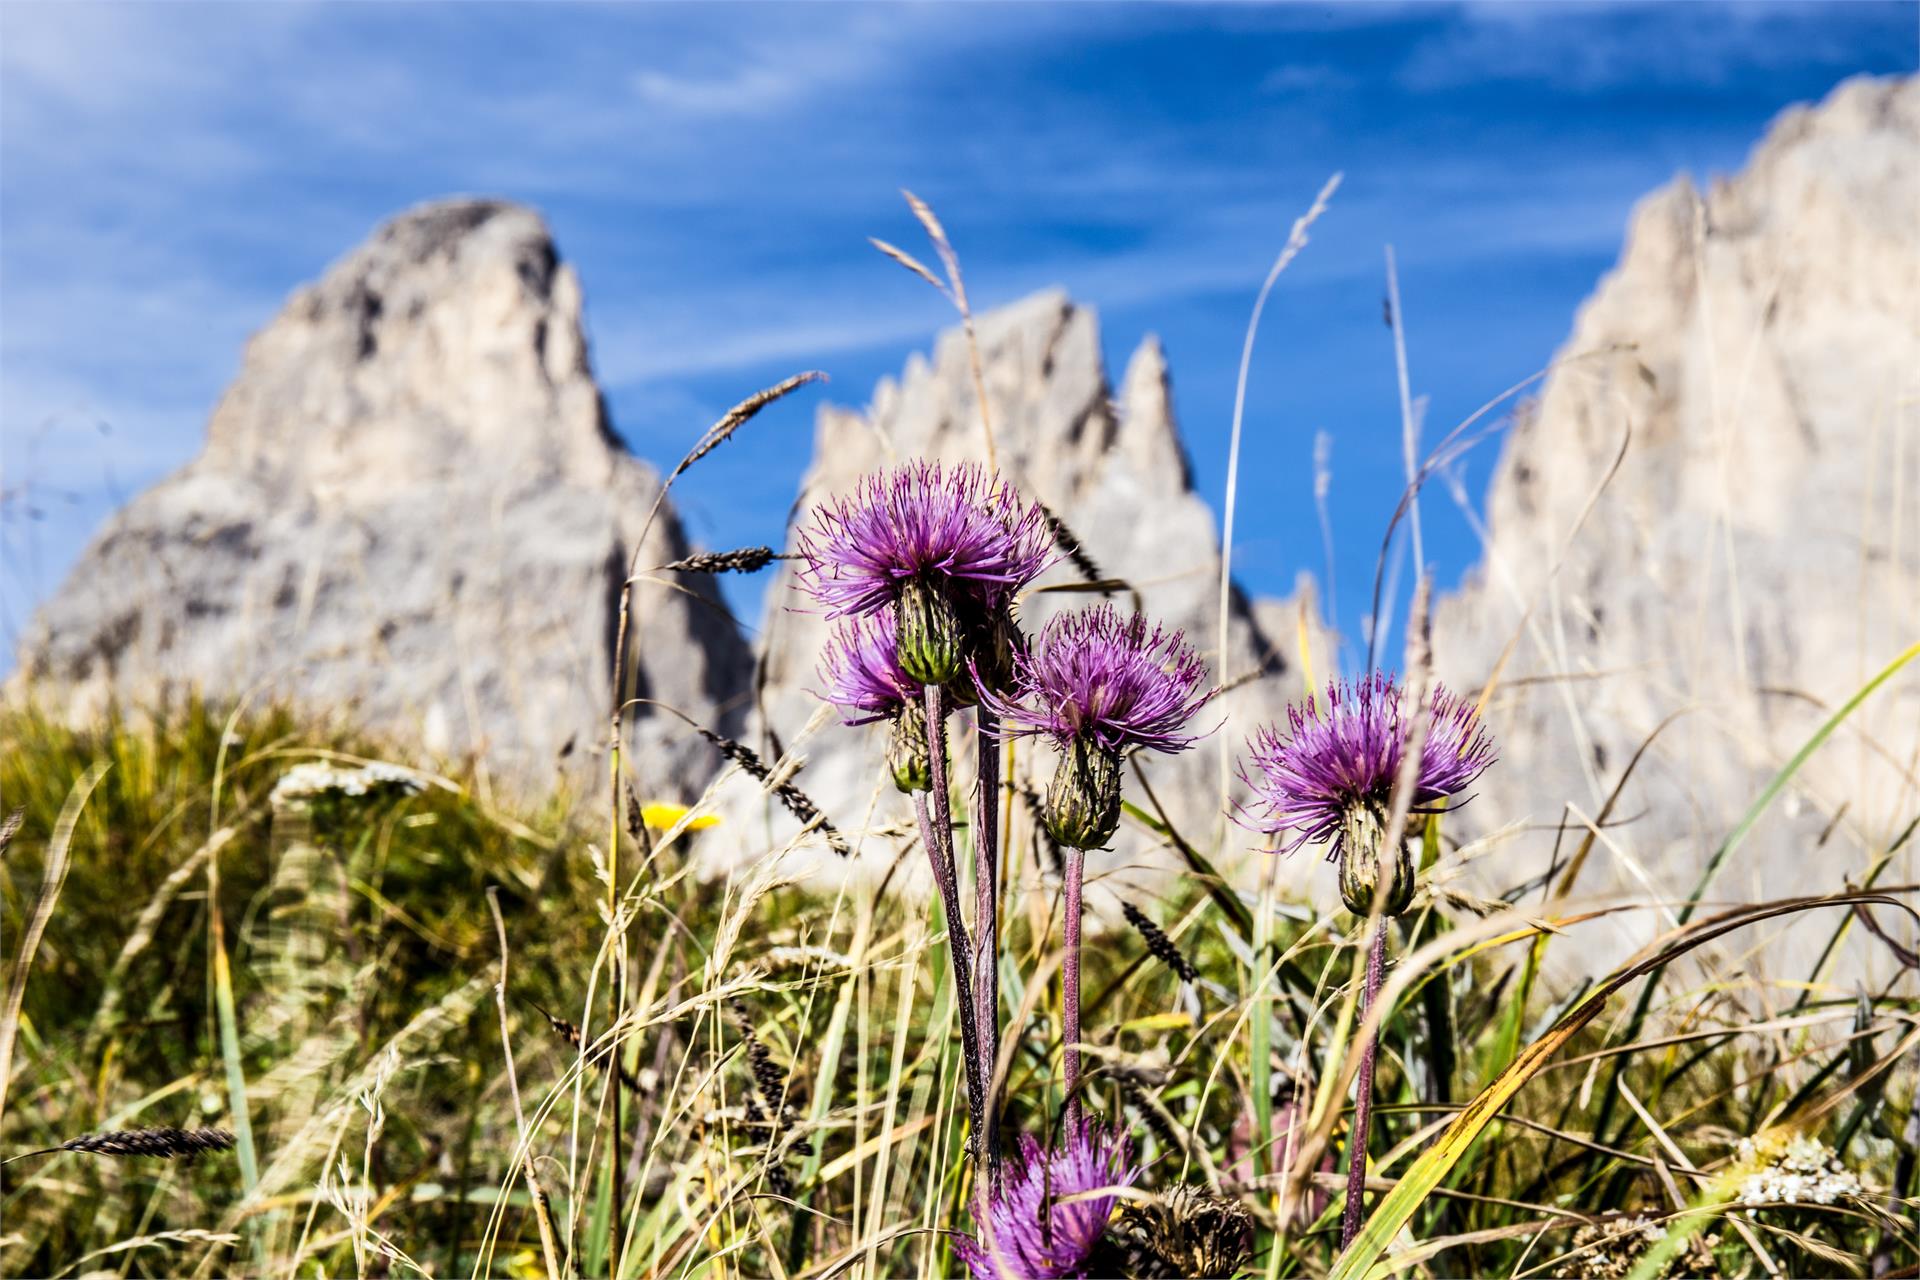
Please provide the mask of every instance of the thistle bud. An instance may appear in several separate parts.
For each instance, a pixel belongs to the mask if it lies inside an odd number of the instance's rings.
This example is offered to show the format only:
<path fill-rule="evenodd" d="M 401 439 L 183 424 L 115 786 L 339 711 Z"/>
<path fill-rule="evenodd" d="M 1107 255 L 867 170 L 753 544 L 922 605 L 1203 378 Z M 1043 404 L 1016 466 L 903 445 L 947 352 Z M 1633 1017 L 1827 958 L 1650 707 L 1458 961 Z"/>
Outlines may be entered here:
<path fill-rule="evenodd" d="M 932 783 L 929 740 L 924 710 L 910 701 L 892 721 L 888 744 L 887 759 L 889 770 L 897 788 L 904 794 L 930 790 Z"/>
<path fill-rule="evenodd" d="M 1386 917 L 1402 915 L 1411 904 L 1417 879 L 1408 841 L 1403 837 L 1392 852 L 1382 849 L 1388 819 L 1384 811 L 1371 803 L 1357 803 L 1347 806 L 1342 819 L 1338 872 L 1343 902 L 1355 915 L 1366 916 L 1372 911 L 1380 875 L 1391 875 L 1381 910 Z"/>
<path fill-rule="evenodd" d="M 962 629 L 951 600 L 940 584 L 915 577 L 907 582 L 898 599 L 896 613 L 899 663 L 903 671 L 913 679 L 927 685 L 946 685 L 962 671 Z"/>
<path fill-rule="evenodd" d="M 1047 796 L 1043 817 L 1047 832 L 1062 845 L 1081 849 L 1098 848 L 1117 831 L 1121 806 L 1120 754 L 1079 737 L 1063 750 Z"/>
<path fill-rule="evenodd" d="M 994 693 L 1002 692 L 1013 685 L 1017 675 L 1015 659 L 1024 649 L 1021 633 L 1008 605 L 1002 601 L 972 627 L 974 641 L 971 647 L 973 667 L 979 681 Z"/>

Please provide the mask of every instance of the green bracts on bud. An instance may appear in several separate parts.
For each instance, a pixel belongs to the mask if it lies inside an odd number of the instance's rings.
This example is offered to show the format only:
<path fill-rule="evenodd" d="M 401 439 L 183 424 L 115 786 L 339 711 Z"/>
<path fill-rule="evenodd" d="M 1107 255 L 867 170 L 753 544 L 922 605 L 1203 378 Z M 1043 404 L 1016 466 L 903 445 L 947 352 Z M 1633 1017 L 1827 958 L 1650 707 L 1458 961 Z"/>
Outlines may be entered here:
<path fill-rule="evenodd" d="M 1063 751 L 1047 795 L 1043 818 L 1047 831 L 1060 845 L 1087 850 L 1103 846 L 1117 830 L 1121 808 L 1121 760 L 1118 753 L 1081 738 Z"/>
<path fill-rule="evenodd" d="M 892 722 L 888 740 L 887 760 L 889 771 L 897 787 L 903 794 L 931 790 L 932 776 L 929 739 L 924 709 L 909 702 Z"/>
<path fill-rule="evenodd" d="M 911 678 L 924 684 L 944 686 L 956 678 L 963 669 L 962 627 L 951 600 L 939 585 L 917 578 L 906 583 L 899 598 L 896 609 L 898 654 L 901 669 Z"/>
<path fill-rule="evenodd" d="M 1381 908 L 1386 917 L 1397 917 L 1410 907 L 1417 882 L 1408 839 L 1403 837 L 1394 851 L 1383 850 L 1387 821 L 1386 811 L 1367 803 L 1350 805 L 1343 819 L 1338 871 L 1343 902 L 1354 915 L 1367 916 L 1372 912 L 1381 874 L 1391 875 Z"/>

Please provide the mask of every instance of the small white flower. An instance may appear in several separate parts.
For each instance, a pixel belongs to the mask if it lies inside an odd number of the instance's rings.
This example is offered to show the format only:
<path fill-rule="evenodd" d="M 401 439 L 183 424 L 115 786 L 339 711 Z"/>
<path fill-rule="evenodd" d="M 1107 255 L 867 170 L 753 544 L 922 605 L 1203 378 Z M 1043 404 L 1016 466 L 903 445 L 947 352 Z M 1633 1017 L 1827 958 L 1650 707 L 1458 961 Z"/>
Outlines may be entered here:
<path fill-rule="evenodd" d="M 1830 1205 L 1865 1196 L 1867 1189 L 1858 1174 L 1847 1168 L 1836 1153 L 1822 1141 L 1807 1135 L 1796 1135 L 1782 1143 L 1777 1140 L 1757 1142 L 1751 1138 L 1742 1138 L 1738 1152 L 1743 1163 L 1757 1163 L 1761 1166 L 1743 1180 L 1738 1198 L 1751 1214 L 1754 1207 L 1809 1204 Z"/>
<path fill-rule="evenodd" d="M 276 783 L 270 798 L 276 803 L 308 803 L 327 798 L 362 798 L 372 794 L 416 794 L 425 789 L 422 780 L 410 770 L 384 762 L 374 762 L 355 768 L 343 768 L 324 762 L 302 762 L 287 770 Z"/>

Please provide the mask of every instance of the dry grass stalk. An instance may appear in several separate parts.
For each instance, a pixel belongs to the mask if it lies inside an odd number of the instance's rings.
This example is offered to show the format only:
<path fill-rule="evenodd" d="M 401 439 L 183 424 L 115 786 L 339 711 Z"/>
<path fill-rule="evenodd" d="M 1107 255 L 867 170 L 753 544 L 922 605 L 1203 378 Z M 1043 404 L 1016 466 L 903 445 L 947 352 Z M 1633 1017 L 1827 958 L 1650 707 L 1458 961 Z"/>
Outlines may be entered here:
<path fill-rule="evenodd" d="M 617 620 L 612 655 L 611 707 L 609 751 L 610 776 L 617 788 L 612 798 L 614 831 L 619 826 L 619 802 L 617 785 L 621 778 L 621 725 L 626 711 L 633 703 L 627 700 L 627 659 L 632 613 L 632 591 L 639 569 L 639 558 L 672 485 L 688 469 L 729 438 L 768 405 L 809 383 L 826 380 L 821 371 L 804 371 L 741 401 L 715 422 L 659 486 L 647 516 L 633 542 L 616 614 Z M 612 852 L 614 862 L 608 888 L 618 879 L 617 845 Z"/>
<path fill-rule="evenodd" d="M 755 573 L 775 560 L 791 558 L 776 554 L 770 546 L 755 546 L 720 552 L 700 553 L 660 566 L 660 572 L 671 571 L 714 574 L 735 572 L 740 573 Z"/>
<path fill-rule="evenodd" d="M 931 270 L 905 251 L 889 242 L 870 236 L 869 241 L 876 249 L 919 277 L 951 301 L 951 295 L 945 284 L 934 275 Z"/>
<path fill-rule="evenodd" d="M 10 1157 L 5 1163 L 40 1155 L 69 1152 L 125 1158 L 184 1159 L 191 1160 L 202 1154 L 230 1150 L 236 1141 L 234 1133 L 218 1128 L 186 1129 L 162 1126 L 79 1135 L 57 1145 Z"/>
<path fill-rule="evenodd" d="M 1087 584 L 1105 583 L 1106 577 L 1087 551 L 1079 538 L 1051 508 L 1041 502 L 1040 508 L 1046 519 L 1055 544 L 1066 556 Z"/>
<path fill-rule="evenodd" d="M 168 875 L 137 917 L 134 926 L 106 978 L 101 997 L 84 1042 L 89 1056 L 97 1049 L 99 1041 L 116 1023 L 125 979 L 135 959 L 151 945 L 168 910 L 181 890 L 209 858 L 215 855 L 236 834 L 237 828 L 229 826 L 220 829 Z"/>
<path fill-rule="evenodd" d="M 56 822 L 43 869 L 42 884 L 30 918 L 13 961 L 4 1013 L 0 1013 L 0 1114 L 4 1114 L 12 1076 L 13 1051 L 19 1028 L 26 989 L 33 961 L 65 881 L 72 838 L 87 799 L 109 766 L 104 761 L 95 764 L 75 783 Z"/>
<path fill-rule="evenodd" d="M 828 379 L 824 372 L 813 370 L 797 374 L 740 402 L 715 422 L 677 466 L 668 480 L 668 484 L 728 439 L 767 406 L 810 383 Z"/>
<path fill-rule="evenodd" d="M 531 1152 L 532 1139 L 523 1103 L 509 1030 L 506 1000 L 509 972 L 509 947 L 506 926 L 500 909 L 498 886 L 489 886 L 486 894 L 498 941 L 500 956 L 499 979 L 495 993 L 506 1071 L 518 1133 L 521 1169 L 533 1204 L 542 1248 L 542 1254 L 549 1280 L 557 1280 L 561 1273 L 558 1261 L 559 1252 L 553 1230 L 549 1197 L 538 1178 Z"/>
<path fill-rule="evenodd" d="M 1122 906 L 1126 918 L 1141 935 L 1149 951 L 1169 967 L 1185 982 L 1197 984 L 1200 976 L 1196 968 L 1166 933 L 1153 921 L 1131 903 L 1123 901 Z"/>
<path fill-rule="evenodd" d="M 1224 683 L 1231 679 L 1228 645 L 1232 583 L 1231 574 L 1239 460 L 1246 389 L 1254 342 L 1266 301 L 1280 275 L 1307 243 L 1307 231 L 1323 213 L 1344 175 L 1337 172 L 1326 182 L 1307 212 L 1298 218 L 1260 289 L 1245 334 L 1236 385 L 1222 522 L 1220 579 L 1218 594 L 1218 659 L 1220 680 Z M 1222 813 L 1226 810 L 1231 780 L 1231 748 L 1227 736 L 1221 735 L 1219 800 Z"/>
<path fill-rule="evenodd" d="M 976 329 L 957 255 L 941 223 L 929 205 L 911 191 L 903 189 L 902 194 L 933 245 L 948 276 L 944 284 L 929 268 L 898 247 L 873 237 L 868 239 L 878 250 L 931 285 L 954 306 L 961 318 L 969 355 L 970 369 L 981 416 L 987 464 L 990 470 L 997 470 L 997 456 Z"/>
<path fill-rule="evenodd" d="M 773 771 L 759 755 L 744 744 L 689 721 L 698 733 L 726 758 L 768 788 L 787 810 L 805 826 L 816 826 L 832 849 L 843 857 L 852 852 L 844 837 L 807 795 L 789 781 L 772 782 Z"/>

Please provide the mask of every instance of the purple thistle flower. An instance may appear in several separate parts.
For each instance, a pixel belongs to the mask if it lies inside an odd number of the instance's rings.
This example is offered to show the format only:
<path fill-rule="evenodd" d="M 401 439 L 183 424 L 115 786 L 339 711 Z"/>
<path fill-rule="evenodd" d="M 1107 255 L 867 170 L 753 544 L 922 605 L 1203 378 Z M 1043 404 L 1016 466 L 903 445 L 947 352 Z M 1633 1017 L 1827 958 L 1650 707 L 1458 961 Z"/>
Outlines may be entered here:
<path fill-rule="evenodd" d="M 1258 776 L 1241 771 L 1256 797 L 1242 824 L 1267 835 L 1294 834 L 1282 850 L 1290 852 L 1305 843 L 1332 840 L 1329 857 L 1339 857 L 1344 817 L 1361 804 L 1385 810 L 1400 765 L 1407 734 L 1402 693 L 1391 675 L 1377 673 L 1352 682 L 1330 682 L 1324 711 L 1310 694 L 1304 706 L 1289 707 L 1289 734 L 1285 739 L 1273 728 L 1262 729 L 1250 740 L 1251 763 Z M 1495 759 L 1493 744 L 1473 705 L 1436 686 L 1429 704 L 1430 720 L 1411 803 L 1413 813 L 1434 813 L 1438 802 L 1467 788 Z"/>
<path fill-rule="evenodd" d="M 1029 653 L 1014 655 L 1013 696 L 1003 699 L 983 689 L 981 699 L 1008 722 L 1007 735 L 1045 734 L 1063 748 L 1077 741 L 1091 742 L 1112 753 L 1137 745 L 1170 754 L 1184 750 L 1201 736 L 1181 732 L 1190 719 L 1213 695 L 1197 693 L 1206 676 L 1206 665 L 1177 630 L 1169 632 L 1136 614 L 1123 617 L 1109 602 L 1052 618 Z"/>
<path fill-rule="evenodd" d="M 1069 1131 L 1058 1148 L 1048 1151 L 1029 1135 L 1022 1135 L 1019 1154 L 1006 1163 L 999 1186 L 976 1202 L 973 1210 L 978 1236 L 957 1240 L 955 1250 L 975 1280 L 1060 1280 L 1087 1276 L 1090 1259 L 1109 1222 L 1118 1199 L 1113 1191 L 1132 1184 L 1140 1172 L 1132 1163 L 1131 1143 L 1122 1135 L 1087 1123 Z"/>
<path fill-rule="evenodd" d="M 866 477 L 852 496 L 818 506 L 799 536 L 802 586 L 834 617 L 876 613 L 895 601 L 910 581 L 936 582 L 984 609 L 996 607 L 1042 572 L 1057 556 L 1043 508 L 1020 497 L 1004 480 L 976 464 L 962 464 L 946 471 L 938 464 L 921 461 Z"/>
<path fill-rule="evenodd" d="M 899 663 L 896 625 L 890 608 L 880 613 L 849 618 L 837 624 L 823 651 L 819 674 L 828 687 L 818 695 L 841 710 L 844 723 L 855 726 L 892 718 L 921 697 L 923 685 L 906 674 Z"/>

